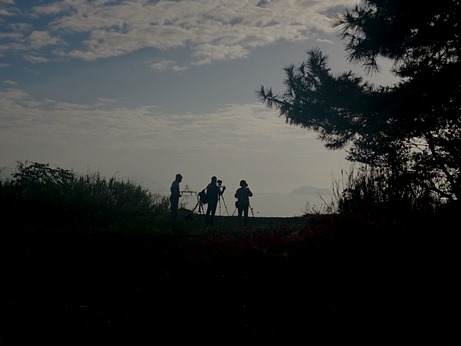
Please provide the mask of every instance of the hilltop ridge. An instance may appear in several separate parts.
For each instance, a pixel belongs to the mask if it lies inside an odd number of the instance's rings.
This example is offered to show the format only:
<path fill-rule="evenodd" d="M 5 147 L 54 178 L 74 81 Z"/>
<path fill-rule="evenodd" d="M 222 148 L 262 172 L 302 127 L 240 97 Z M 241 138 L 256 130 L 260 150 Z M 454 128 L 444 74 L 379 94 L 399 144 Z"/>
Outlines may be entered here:
<path fill-rule="evenodd" d="M 292 194 L 300 194 L 319 195 L 332 195 L 333 193 L 331 189 L 314 187 L 314 186 L 303 185 L 295 189 L 290 192 Z"/>

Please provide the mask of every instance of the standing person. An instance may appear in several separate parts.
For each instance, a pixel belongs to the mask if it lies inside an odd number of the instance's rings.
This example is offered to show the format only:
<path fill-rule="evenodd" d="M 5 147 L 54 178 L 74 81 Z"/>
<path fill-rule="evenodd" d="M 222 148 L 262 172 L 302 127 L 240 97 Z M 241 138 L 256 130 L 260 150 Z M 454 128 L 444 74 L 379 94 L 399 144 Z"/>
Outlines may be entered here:
<path fill-rule="evenodd" d="M 172 220 L 176 219 L 178 215 L 178 211 L 179 199 L 181 197 L 180 190 L 180 184 L 182 180 L 182 175 L 178 173 L 175 179 L 172 183 L 170 189 L 171 216 Z"/>
<path fill-rule="evenodd" d="M 214 218 L 219 198 L 226 189 L 224 185 L 222 191 L 217 184 L 217 177 L 213 176 L 210 183 L 206 186 L 206 192 L 208 199 L 207 210 L 205 216 L 205 222 L 206 226 L 213 227 L 214 223 Z"/>
<path fill-rule="evenodd" d="M 238 212 L 238 217 L 240 222 L 247 226 L 248 222 L 248 211 L 250 204 L 249 197 L 252 197 L 253 195 L 252 191 L 248 187 L 248 183 L 244 180 L 240 180 L 240 187 L 236 191 L 234 197 L 237 198 L 236 205 Z"/>

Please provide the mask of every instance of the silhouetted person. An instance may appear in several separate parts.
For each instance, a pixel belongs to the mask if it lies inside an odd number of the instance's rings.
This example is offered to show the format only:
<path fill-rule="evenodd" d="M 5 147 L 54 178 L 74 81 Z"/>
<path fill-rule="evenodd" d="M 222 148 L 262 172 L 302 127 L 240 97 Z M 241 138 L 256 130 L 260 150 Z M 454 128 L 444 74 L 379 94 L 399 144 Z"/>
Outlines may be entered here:
<path fill-rule="evenodd" d="M 205 216 L 205 222 L 206 226 L 213 227 L 214 223 L 214 218 L 219 198 L 225 190 L 225 186 L 221 189 L 217 184 L 217 177 L 213 176 L 210 183 L 206 186 L 206 191 L 208 199 L 207 210 Z"/>
<path fill-rule="evenodd" d="M 253 195 L 252 191 L 248 187 L 248 185 L 245 180 L 240 180 L 240 187 L 236 191 L 234 197 L 237 198 L 236 205 L 238 212 L 238 217 L 240 222 L 247 226 L 248 222 L 248 211 L 250 204 L 249 197 L 252 197 Z"/>
<path fill-rule="evenodd" d="M 170 189 L 171 195 L 170 193 L 171 213 L 171 217 L 174 221 L 177 218 L 178 214 L 179 198 L 181 197 L 180 190 L 180 184 L 182 180 L 182 175 L 178 173 L 175 179 L 172 183 Z"/>

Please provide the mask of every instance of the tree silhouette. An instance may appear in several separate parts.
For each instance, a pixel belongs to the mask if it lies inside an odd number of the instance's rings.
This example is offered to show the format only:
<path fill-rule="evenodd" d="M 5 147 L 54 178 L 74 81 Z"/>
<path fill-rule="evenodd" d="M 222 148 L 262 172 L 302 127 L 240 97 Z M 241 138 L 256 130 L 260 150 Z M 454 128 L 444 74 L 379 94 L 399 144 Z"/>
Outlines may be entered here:
<path fill-rule="evenodd" d="M 259 99 L 269 107 L 275 107 L 288 123 L 318 132 L 320 139 L 328 149 L 346 149 L 348 160 L 384 170 L 402 184 L 414 184 L 440 197 L 458 201 L 461 196 L 460 174 L 461 168 L 461 119 L 460 115 L 461 67 L 460 55 L 461 45 L 461 1 L 451 0 L 441 0 L 427 7 L 416 1 L 382 0 L 365 0 L 359 5 L 338 16 L 334 25 L 341 30 L 340 38 L 345 41 L 349 62 L 360 64 L 368 72 L 379 72 L 378 57 L 384 57 L 393 60 L 392 71 L 400 81 L 392 86 L 375 86 L 350 71 L 333 76 L 327 65 L 327 57 L 317 48 L 307 50 L 307 60 L 298 66 L 290 65 L 285 68 L 287 90 L 281 95 L 274 94 L 271 88 L 261 87 L 257 92 Z"/>

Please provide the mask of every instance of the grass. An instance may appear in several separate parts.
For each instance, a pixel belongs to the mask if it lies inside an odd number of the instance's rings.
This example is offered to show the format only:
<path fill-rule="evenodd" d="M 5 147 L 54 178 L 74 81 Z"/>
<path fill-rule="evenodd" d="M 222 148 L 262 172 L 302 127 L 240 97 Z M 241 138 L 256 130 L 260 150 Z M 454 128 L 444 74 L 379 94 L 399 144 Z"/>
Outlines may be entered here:
<path fill-rule="evenodd" d="M 104 178 L 94 174 L 80 177 L 70 172 L 39 164 L 19 165 L 18 175 L 0 185 L 2 207 L 7 227 L 2 228 L 0 248 L 2 272 L 0 311 L 0 340 L 5 344 L 32 342 L 86 343 L 90 342 L 138 344 L 161 342 L 211 342 L 220 344 L 232 341 L 272 342 L 279 340 L 286 344 L 301 340 L 308 342 L 342 340 L 357 341 L 362 339 L 384 341 L 437 334 L 439 339 L 449 335 L 454 323 L 450 316 L 456 295 L 457 249 L 452 225 L 457 212 L 389 214 L 377 207 L 354 208 L 350 202 L 345 213 L 310 213 L 296 218 L 270 218 L 250 217 L 248 227 L 240 226 L 236 217 L 217 216 L 214 229 L 205 229 L 202 215 L 195 214 L 191 221 L 189 210 L 181 209 L 179 219 L 171 223 L 166 202 L 133 184 Z"/>
<path fill-rule="evenodd" d="M 318 338 L 328 341 L 337 338 L 360 340 L 365 330 L 379 336 L 380 340 L 402 337 L 435 330 L 437 326 L 448 328 L 456 278 L 453 257 L 457 252 L 448 236 L 444 241 L 424 230 L 402 228 L 388 233 L 372 227 L 348 228 L 346 220 L 330 215 L 317 215 L 304 218 L 277 220 L 254 218 L 248 228 L 237 228 L 230 220 L 218 219 L 214 231 L 195 228 L 191 235 L 181 231 L 161 235 L 102 233 L 89 237 L 39 238 L 2 247 L 2 262 L 7 264 L 2 273 L 1 317 L 3 321 L 0 336 L 5 342 L 26 341 L 58 341 L 63 343 L 116 342 L 135 344 L 167 339 L 171 342 L 230 340 L 268 340 L 281 339 L 287 342 L 301 338 L 312 342 Z"/>

